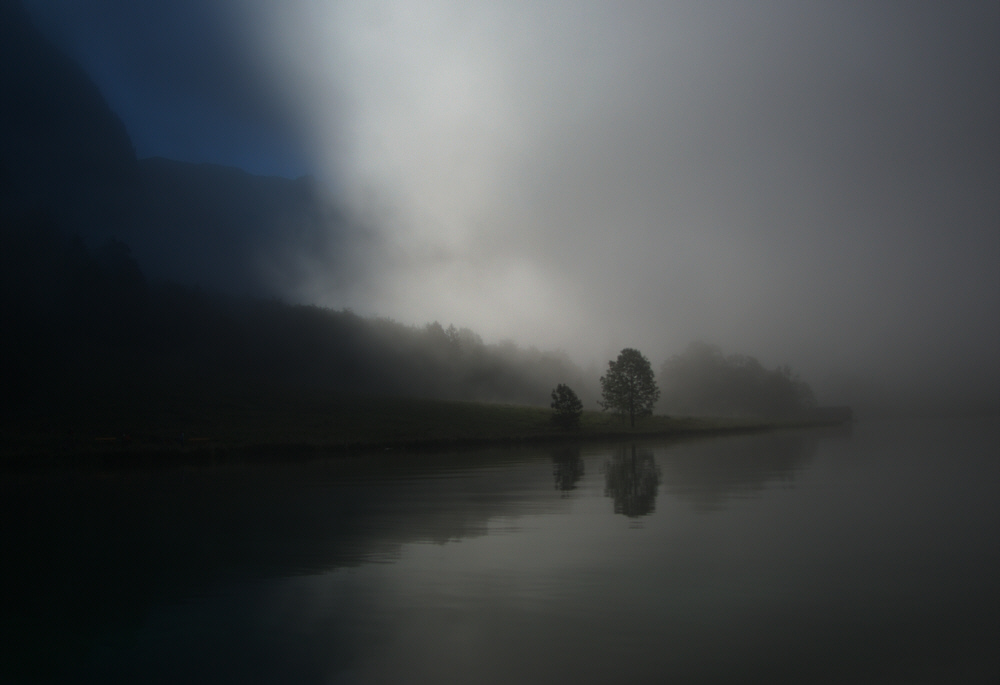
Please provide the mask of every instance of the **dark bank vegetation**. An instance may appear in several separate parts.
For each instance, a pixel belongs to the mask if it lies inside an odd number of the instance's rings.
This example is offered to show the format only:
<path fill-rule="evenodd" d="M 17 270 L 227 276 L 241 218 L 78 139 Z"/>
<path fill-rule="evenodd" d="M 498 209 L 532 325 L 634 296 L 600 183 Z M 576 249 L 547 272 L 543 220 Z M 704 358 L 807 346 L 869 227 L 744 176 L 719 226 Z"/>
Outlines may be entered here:
<path fill-rule="evenodd" d="M 694 342 L 681 354 L 673 356 L 663 364 L 660 377 L 663 395 L 660 408 L 669 413 L 692 415 L 752 416 L 780 417 L 801 414 L 817 414 L 817 403 L 811 387 L 785 366 L 770 370 L 763 367 L 756 358 L 740 354 L 724 355 L 718 347 L 702 342 Z"/>

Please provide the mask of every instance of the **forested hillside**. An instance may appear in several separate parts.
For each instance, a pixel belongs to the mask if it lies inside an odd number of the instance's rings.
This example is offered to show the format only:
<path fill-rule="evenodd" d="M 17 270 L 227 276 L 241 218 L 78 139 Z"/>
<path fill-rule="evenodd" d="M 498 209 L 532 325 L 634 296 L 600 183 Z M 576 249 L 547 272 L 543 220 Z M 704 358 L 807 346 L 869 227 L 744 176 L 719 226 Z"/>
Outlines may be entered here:
<path fill-rule="evenodd" d="M 662 392 L 661 406 L 670 414 L 738 416 L 744 415 L 775 416 L 792 414 L 816 408 L 816 399 L 811 388 L 786 366 L 766 370 L 756 358 L 740 354 L 725 356 L 719 348 L 703 342 L 692 343 L 682 354 L 673 356 L 663 364 L 660 377 Z"/>
<path fill-rule="evenodd" d="M 13 412 L 113 398 L 123 387 L 154 393 L 167 384 L 199 393 L 216 386 L 307 388 L 337 394 L 357 393 L 510 402 L 547 405 L 551 388 L 563 381 L 583 390 L 592 385 L 566 355 L 520 348 L 512 344 L 487 345 L 473 331 L 433 323 L 420 327 L 311 306 L 295 306 L 271 299 L 220 296 L 193 287 L 147 280 L 123 242 L 111 240 L 92 253 L 79 238 L 63 232 L 45 212 L 3 216 L 0 240 L 0 310 L 5 326 L 1 344 L 4 408 Z"/>

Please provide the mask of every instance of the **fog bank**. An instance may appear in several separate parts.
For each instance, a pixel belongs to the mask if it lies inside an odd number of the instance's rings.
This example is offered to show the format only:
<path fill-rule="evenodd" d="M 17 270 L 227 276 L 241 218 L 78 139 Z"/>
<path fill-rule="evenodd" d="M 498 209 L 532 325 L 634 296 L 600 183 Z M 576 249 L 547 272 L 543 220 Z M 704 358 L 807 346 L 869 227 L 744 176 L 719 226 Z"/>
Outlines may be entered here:
<path fill-rule="evenodd" d="M 405 319 L 453 318 L 490 335 L 528 334 L 535 343 L 601 356 L 632 343 L 658 353 L 700 338 L 799 364 L 821 360 L 832 367 L 909 369 L 939 364 L 943 352 L 989 361 L 1000 343 L 998 258 L 1000 254 L 998 107 L 997 9 L 986 4 L 766 5 L 524 3 L 497 8 L 491 3 L 306 3 L 267 17 L 262 44 L 287 57 L 292 42 L 306 59 L 285 62 L 307 86 L 300 95 L 321 143 L 324 166 L 347 202 L 391 233 L 395 248 L 372 264 L 367 308 Z M 310 296 L 336 300 L 318 274 Z"/>
<path fill-rule="evenodd" d="M 612 358 L 623 346 L 637 347 L 658 364 L 696 339 L 758 358 L 767 367 L 788 363 L 816 387 L 820 401 L 849 401 L 860 392 L 872 398 L 965 398 L 1000 406 L 1000 119 L 1000 8 L 994 3 L 744 3 L 451 2 L 258 0 L 208 3 L 216 49 L 201 49 L 204 73 L 232 63 L 234 78 L 214 101 L 209 88 L 185 89 L 267 128 L 261 144 L 290 140 L 347 217 L 379 235 L 378 250 L 345 247 L 328 269 L 319 260 L 288 260 L 309 270 L 286 280 L 285 297 L 420 324 L 436 320 L 469 327 L 485 337 L 566 350 L 584 363 Z M 336 264 L 345 253 L 356 263 L 349 284 Z"/>

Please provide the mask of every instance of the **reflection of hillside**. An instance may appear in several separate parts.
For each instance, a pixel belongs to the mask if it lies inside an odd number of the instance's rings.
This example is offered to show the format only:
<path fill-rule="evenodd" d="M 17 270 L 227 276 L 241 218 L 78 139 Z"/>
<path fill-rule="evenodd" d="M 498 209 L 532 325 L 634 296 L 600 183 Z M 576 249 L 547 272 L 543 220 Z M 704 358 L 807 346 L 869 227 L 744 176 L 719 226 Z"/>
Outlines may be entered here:
<path fill-rule="evenodd" d="M 795 474 L 814 453 L 816 446 L 816 435 L 778 433 L 690 442 L 676 445 L 660 454 L 659 462 L 663 475 L 663 487 L 669 495 L 691 501 L 699 508 L 714 509 L 724 507 L 727 500 L 740 497 L 763 489 L 771 482 L 792 480 Z"/>
<path fill-rule="evenodd" d="M 614 498 L 614 512 L 632 518 L 647 515 L 655 511 L 656 498 L 661 478 L 659 469 L 655 461 L 652 450 L 640 448 L 632 445 L 617 448 L 614 453 L 605 463 L 605 495 Z"/>
<path fill-rule="evenodd" d="M 4 552 L 0 567 L 9 586 L 18 590 L 4 594 L 0 680 L 20 677 L 46 663 L 50 669 L 60 669 L 60 659 L 78 660 L 90 647 L 90 642 L 117 633 L 128 634 L 154 606 L 198 595 L 235 581 L 305 574 L 396 556 L 402 544 L 419 541 L 444 542 L 484 534 L 491 518 L 561 506 L 544 463 L 510 464 L 510 453 L 485 451 L 473 454 L 335 460 L 291 465 L 271 464 L 196 470 L 146 471 L 99 476 L 90 475 L 6 477 L 0 489 L 0 539 Z"/>

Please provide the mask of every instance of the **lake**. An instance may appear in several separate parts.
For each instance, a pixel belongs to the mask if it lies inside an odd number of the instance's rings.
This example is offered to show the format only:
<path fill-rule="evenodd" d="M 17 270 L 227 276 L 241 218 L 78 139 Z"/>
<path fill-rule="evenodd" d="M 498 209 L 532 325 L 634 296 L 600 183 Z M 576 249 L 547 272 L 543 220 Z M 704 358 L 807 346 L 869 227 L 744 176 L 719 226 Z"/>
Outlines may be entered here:
<path fill-rule="evenodd" d="M 2 474 L 4 604 L 0 682 L 300 683 L 731 683 L 823 683 L 1000 682 L 1000 422 L 993 418 L 858 423 L 850 427 L 674 441 L 518 447 L 432 453 L 396 453 L 306 461 L 94 473 L 68 472 Z"/>

